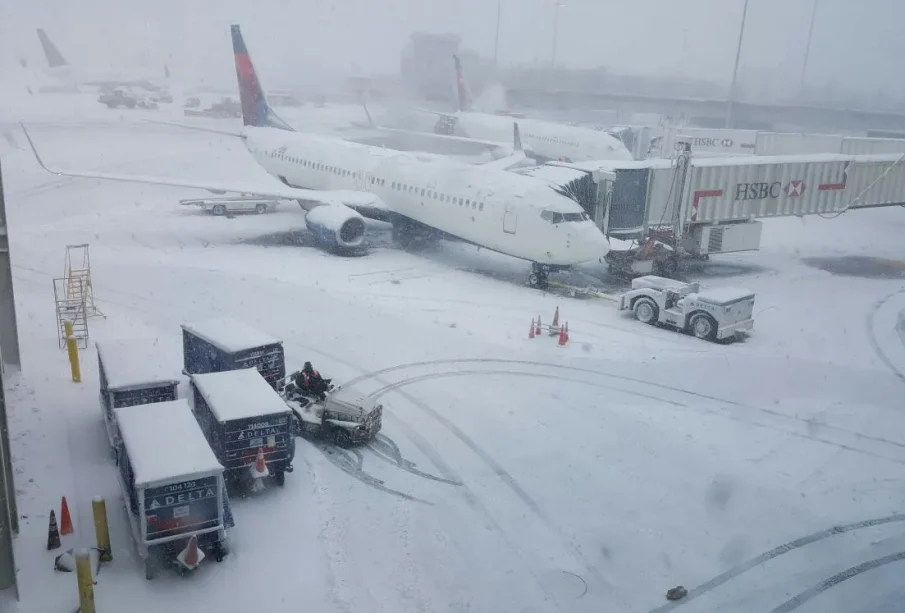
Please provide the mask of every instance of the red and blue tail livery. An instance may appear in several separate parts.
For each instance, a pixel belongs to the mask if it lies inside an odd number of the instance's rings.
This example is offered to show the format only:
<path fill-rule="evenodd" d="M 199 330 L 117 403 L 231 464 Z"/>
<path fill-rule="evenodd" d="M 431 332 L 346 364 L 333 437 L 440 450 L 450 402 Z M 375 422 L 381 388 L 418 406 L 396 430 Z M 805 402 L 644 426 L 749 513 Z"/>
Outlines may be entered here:
<path fill-rule="evenodd" d="M 291 131 L 294 130 L 274 113 L 267 102 L 240 30 L 240 25 L 231 25 L 231 31 L 244 126 L 267 127 Z"/>

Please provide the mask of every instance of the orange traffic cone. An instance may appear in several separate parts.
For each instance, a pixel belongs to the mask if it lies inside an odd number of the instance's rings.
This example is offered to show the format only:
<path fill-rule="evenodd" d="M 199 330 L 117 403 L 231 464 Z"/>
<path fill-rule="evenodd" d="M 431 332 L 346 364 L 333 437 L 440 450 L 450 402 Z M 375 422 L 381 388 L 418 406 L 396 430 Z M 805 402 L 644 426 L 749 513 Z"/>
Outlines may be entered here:
<path fill-rule="evenodd" d="M 535 330 L 535 334 L 540 336 L 541 332 L 541 318 L 542 317 L 538 316 L 536 325 Z"/>
<path fill-rule="evenodd" d="M 68 535 L 74 532 L 71 516 L 66 498 L 64 495 L 61 502 L 61 516 L 60 535 Z"/>
<path fill-rule="evenodd" d="M 529 333 L 529 339 L 531 339 L 535 338 L 536 334 L 535 333 L 535 321 L 532 317 L 531 325 Z"/>
<path fill-rule="evenodd" d="M 568 339 L 567 338 L 567 334 L 566 329 L 564 326 L 560 331 L 558 342 L 559 346 L 565 346 L 567 343 Z"/>
<path fill-rule="evenodd" d="M 53 550 L 61 547 L 60 534 L 56 522 L 55 511 L 51 510 L 50 514 L 48 535 L 47 550 Z"/>
<path fill-rule="evenodd" d="M 187 567 L 192 568 L 198 565 L 199 561 L 197 538 L 193 533 L 186 548 L 186 553 L 183 562 Z"/>
<path fill-rule="evenodd" d="M 566 343 L 568 343 L 570 339 L 569 336 L 568 326 L 568 322 L 565 322 L 564 329 Z"/>
<path fill-rule="evenodd" d="M 557 305 L 553 319 L 552 326 L 554 328 L 558 328 L 559 326 L 559 308 Z"/>

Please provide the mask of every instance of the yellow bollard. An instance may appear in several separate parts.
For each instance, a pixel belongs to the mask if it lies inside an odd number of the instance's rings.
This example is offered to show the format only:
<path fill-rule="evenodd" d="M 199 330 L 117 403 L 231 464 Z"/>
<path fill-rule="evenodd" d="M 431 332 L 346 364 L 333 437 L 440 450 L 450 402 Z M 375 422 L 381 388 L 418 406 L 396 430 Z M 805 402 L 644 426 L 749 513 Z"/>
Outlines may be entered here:
<path fill-rule="evenodd" d="M 95 497 L 92 502 L 93 515 L 94 519 L 96 536 L 97 547 L 100 552 L 100 560 L 103 562 L 111 562 L 113 558 L 110 540 L 106 508 L 104 499 L 100 497 Z"/>
<path fill-rule="evenodd" d="M 93 583 L 90 555 L 87 549 L 80 549 L 75 556 L 80 608 L 78 613 L 96 613 L 94 598 Z"/>
<path fill-rule="evenodd" d="M 77 341 L 73 334 L 73 326 L 72 322 L 66 321 L 64 324 L 64 328 L 69 359 L 71 367 L 72 378 L 73 382 L 80 382 L 80 368 Z"/>

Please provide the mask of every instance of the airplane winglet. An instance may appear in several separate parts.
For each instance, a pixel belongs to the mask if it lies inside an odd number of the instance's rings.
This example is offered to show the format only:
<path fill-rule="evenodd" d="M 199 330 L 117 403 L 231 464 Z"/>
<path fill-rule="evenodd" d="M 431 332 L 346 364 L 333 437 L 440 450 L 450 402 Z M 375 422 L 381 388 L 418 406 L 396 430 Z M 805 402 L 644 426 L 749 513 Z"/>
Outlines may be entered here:
<path fill-rule="evenodd" d="M 523 147 L 521 139 L 519 126 L 517 122 L 513 122 L 513 146 L 515 151 L 523 151 Z"/>
<path fill-rule="evenodd" d="M 374 121 L 370 113 L 365 100 L 364 96 L 362 96 L 361 101 L 364 111 L 367 117 L 369 126 L 372 128 L 378 128 L 377 124 Z"/>
<path fill-rule="evenodd" d="M 43 169 L 49 173 L 57 175 L 62 175 L 59 172 L 51 169 L 45 164 L 37 150 L 37 149 L 31 137 L 26 128 L 24 122 L 20 121 L 19 123 L 21 128 L 38 163 Z"/>

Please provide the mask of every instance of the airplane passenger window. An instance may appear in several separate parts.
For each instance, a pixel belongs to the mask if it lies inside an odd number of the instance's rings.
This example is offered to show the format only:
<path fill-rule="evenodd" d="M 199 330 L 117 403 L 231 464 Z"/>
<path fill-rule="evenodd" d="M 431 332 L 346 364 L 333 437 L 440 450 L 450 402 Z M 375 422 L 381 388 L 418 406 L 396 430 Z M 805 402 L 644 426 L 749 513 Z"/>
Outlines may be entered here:
<path fill-rule="evenodd" d="M 421 195 L 423 198 L 424 194 L 425 196 L 426 190 L 422 188 L 421 191 Z"/>
<path fill-rule="evenodd" d="M 484 208 L 484 203 L 480 203 L 479 206 L 479 210 L 481 210 L 481 212 Z"/>
<path fill-rule="evenodd" d="M 466 207 L 470 206 L 471 201 L 467 199 L 466 198 L 465 205 Z"/>
<path fill-rule="evenodd" d="M 392 182 L 391 185 L 391 189 L 396 189 L 396 184 L 397 186 L 396 182 Z"/>

